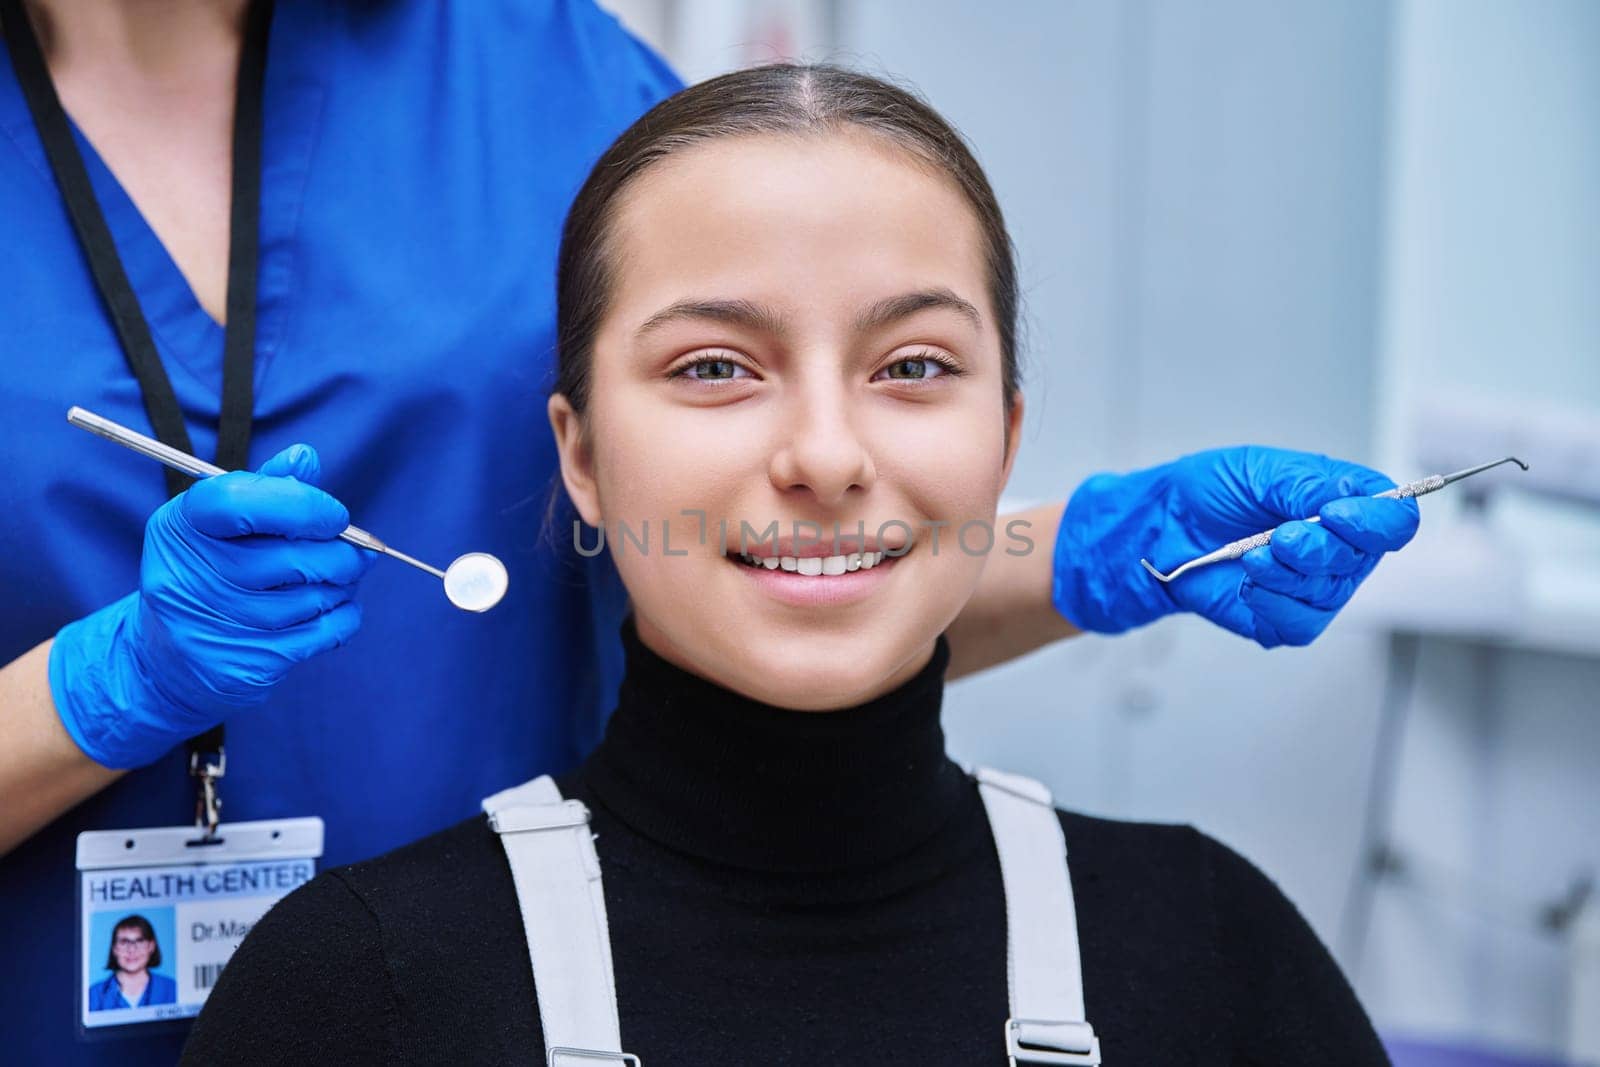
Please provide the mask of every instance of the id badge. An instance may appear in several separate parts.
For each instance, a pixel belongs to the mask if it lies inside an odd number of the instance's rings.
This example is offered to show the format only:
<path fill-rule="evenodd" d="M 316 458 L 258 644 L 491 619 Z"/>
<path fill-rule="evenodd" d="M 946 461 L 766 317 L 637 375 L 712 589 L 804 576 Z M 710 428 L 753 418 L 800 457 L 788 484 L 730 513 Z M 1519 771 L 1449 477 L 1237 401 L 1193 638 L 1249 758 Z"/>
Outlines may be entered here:
<path fill-rule="evenodd" d="M 193 826 L 83 832 L 76 838 L 79 893 L 79 967 L 76 994 L 80 1034 L 89 1038 L 148 1031 L 150 1024 L 196 1016 L 233 952 L 261 916 L 282 897 L 312 878 L 323 849 L 324 825 L 320 817 L 222 823 L 209 841 Z"/>

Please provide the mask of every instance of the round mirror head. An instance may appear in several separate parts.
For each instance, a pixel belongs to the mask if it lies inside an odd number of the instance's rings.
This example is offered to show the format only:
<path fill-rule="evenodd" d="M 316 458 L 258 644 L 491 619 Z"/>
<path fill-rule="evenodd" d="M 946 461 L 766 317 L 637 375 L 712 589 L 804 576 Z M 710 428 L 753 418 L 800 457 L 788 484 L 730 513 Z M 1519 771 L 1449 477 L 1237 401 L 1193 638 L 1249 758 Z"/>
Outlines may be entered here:
<path fill-rule="evenodd" d="M 452 562 L 445 571 L 444 590 L 452 604 L 463 610 L 483 613 L 498 604 L 508 589 L 508 573 L 500 560 L 490 554 L 474 552 L 462 555 Z"/>

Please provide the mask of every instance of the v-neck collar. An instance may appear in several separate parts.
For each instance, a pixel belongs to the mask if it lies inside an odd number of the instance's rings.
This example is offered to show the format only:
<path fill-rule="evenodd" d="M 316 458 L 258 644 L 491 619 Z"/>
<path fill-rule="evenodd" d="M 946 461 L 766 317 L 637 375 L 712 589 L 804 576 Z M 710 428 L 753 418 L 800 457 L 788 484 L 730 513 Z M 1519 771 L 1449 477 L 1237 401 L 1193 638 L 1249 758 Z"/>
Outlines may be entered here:
<path fill-rule="evenodd" d="M 295 238 L 312 155 L 320 127 L 325 82 L 334 49 L 329 47 L 328 4 L 277 1 L 273 13 L 264 86 L 255 376 L 257 394 L 287 331 L 297 290 Z M 71 126 L 92 185 L 128 276 L 174 383 L 184 371 L 210 394 L 220 397 L 224 329 L 201 305 L 166 247 L 76 123 Z M 0 131 L 59 200 L 59 192 L 6 50 L 0 47 Z M 84 283 L 93 287 L 85 264 Z"/>

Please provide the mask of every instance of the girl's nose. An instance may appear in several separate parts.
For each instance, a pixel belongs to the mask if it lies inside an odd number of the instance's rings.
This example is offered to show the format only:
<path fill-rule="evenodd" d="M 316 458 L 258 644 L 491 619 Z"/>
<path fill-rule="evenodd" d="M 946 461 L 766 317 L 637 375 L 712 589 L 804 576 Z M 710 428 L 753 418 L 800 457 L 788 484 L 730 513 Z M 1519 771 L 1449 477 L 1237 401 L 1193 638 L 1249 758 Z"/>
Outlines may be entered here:
<path fill-rule="evenodd" d="M 781 491 L 809 490 L 824 507 L 842 503 L 850 489 L 870 489 L 877 476 L 869 447 L 856 428 L 849 397 L 842 382 L 798 387 L 788 399 L 790 408 L 780 420 L 770 465 L 771 483 Z"/>

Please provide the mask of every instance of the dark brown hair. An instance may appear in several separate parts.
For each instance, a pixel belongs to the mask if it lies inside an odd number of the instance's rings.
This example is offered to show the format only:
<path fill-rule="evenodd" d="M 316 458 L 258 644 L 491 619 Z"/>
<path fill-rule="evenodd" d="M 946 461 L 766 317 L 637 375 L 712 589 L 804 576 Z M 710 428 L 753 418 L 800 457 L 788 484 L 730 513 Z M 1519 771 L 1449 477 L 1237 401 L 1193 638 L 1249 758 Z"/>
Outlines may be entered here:
<path fill-rule="evenodd" d="M 152 946 L 152 952 L 147 963 L 147 969 L 154 969 L 160 966 L 162 961 L 161 951 L 152 924 L 142 915 L 134 914 L 125 917 L 118 922 L 112 932 L 105 969 L 109 971 L 118 970 L 115 952 L 115 942 L 117 933 L 123 929 L 137 929 L 145 939 L 149 940 Z"/>
<path fill-rule="evenodd" d="M 611 226 L 620 195 L 650 166 L 682 150 L 719 139 L 742 136 L 816 134 L 855 129 L 872 132 L 955 183 L 974 210 L 986 250 L 990 297 L 1001 344 L 1003 400 L 1008 411 L 1019 388 L 1017 348 L 1018 297 L 1014 251 L 997 201 L 983 171 L 960 134 L 915 93 L 871 76 L 830 65 L 775 64 L 740 70 L 694 85 L 662 101 L 630 126 L 601 157 L 575 199 L 565 223 L 558 265 L 558 374 L 552 391 L 564 394 L 581 416 L 587 407 L 594 338 L 608 305 L 612 281 Z"/>

